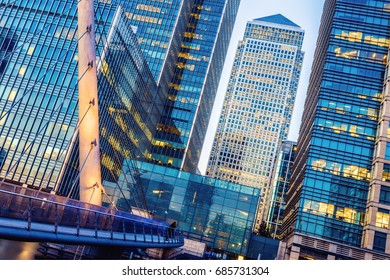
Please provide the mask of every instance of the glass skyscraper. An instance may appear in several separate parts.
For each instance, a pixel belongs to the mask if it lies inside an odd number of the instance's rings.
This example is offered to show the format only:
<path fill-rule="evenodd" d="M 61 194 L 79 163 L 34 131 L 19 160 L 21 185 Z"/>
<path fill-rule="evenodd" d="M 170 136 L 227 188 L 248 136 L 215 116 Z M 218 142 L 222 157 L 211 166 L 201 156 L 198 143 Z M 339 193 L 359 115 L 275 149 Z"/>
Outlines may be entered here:
<path fill-rule="evenodd" d="M 1 1 L 0 20 L 1 33 L 0 42 L 1 46 L 0 89 L 0 109 L 1 113 L 0 128 L 0 148 L 4 157 L 0 177 L 31 185 L 53 188 L 58 177 L 77 124 L 77 20 L 75 19 L 77 7 L 76 2 L 68 1 Z M 107 22 L 113 17 L 115 10 L 109 10 L 101 20 Z"/>
<path fill-rule="evenodd" d="M 228 86 L 207 169 L 208 176 L 254 187 L 261 189 L 261 195 L 259 218 L 264 210 L 265 203 L 264 199 L 270 185 L 270 178 L 273 167 L 281 142 L 287 138 L 304 54 L 301 49 L 305 32 L 297 25 L 281 15 L 277 14 L 248 22 L 245 31 L 243 40 L 239 43 Z"/>
<path fill-rule="evenodd" d="M 96 1 L 96 22 L 97 62 L 99 69 L 99 84 L 104 118 L 101 123 L 102 144 L 110 153 L 102 153 L 102 163 L 110 182 L 114 181 L 123 158 L 137 158 L 179 168 L 184 166 L 184 158 L 188 159 L 187 168 L 195 172 L 222 68 L 240 1 L 119 1 Z M 68 179 L 75 178 L 77 151 L 69 155 L 68 151 L 77 146 L 77 54 L 77 31 L 76 2 L 68 1 L 36 1 L 32 3 L 25 1 L 1 1 L 2 60 L 0 68 L 2 77 L 1 86 L 1 133 L 0 165 L 3 171 L 2 175 L 11 180 L 53 189 L 66 172 Z M 130 25 L 136 34 L 140 49 L 130 33 L 117 31 L 124 26 L 127 30 Z M 55 104 L 60 105 L 60 118 L 51 116 Z M 120 144 L 127 136 L 132 144 L 131 150 Z M 64 161 L 69 161 L 73 175 L 63 168 Z M 116 140 L 107 130 L 115 128 L 119 133 Z M 144 61 L 146 59 L 156 84 L 153 84 Z M 118 59 L 121 55 L 126 60 L 122 65 Z M 139 49 L 143 52 L 145 59 L 140 56 Z M 116 151 L 120 156 L 113 156 Z M 63 104 L 58 103 L 64 98 Z"/>
<path fill-rule="evenodd" d="M 165 71 L 163 71 L 166 60 L 171 62 L 170 68 L 173 68 L 178 52 L 183 35 L 190 13 L 194 0 L 181 0 L 161 1 L 139 0 L 128 1 L 122 0 L 112 0 L 110 3 L 120 5 L 129 21 L 131 25 L 136 28 L 137 39 L 154 77 L 157 83 Z M 170 59 L 169 56 L 173 56 L 173 63 Z"/>
<path fill-rule="evenodd" d="M 283 141 L 279 154 L 276 160 L 276 165 L 274 169 L 272 176 L 272 184 L 270 188 L 270 192 L 268 201 L 269 205 L 267 205 L 268 208 L 265 213 L 267 216 L 266 218 L 267 228 L 274 239 L 279 237 L 279 228 L 282 223 L 284 215 L 284 211 L 286 204 L 286 199 L 287 193 L 289 189 L 289 185 L 291 174 L 291 169 L 295 158 L 296 148 L 296 143 L 291 141 Z"/>
<path fill-rule="evenodd" d="M 192 7 L 190 18 L 187 23 L 174 71 L 173 79 L 169 82 L 168 95 L 162 117 L 157 127 L 155 147 L 153 154 L 153 159 L 160 164 L 196 173 L 198 163 L 214 101 L 225 58 L 239 5 L 240 0 L 227 0 L 223 1 L 209 0 L 196 0 Z"/>
<path fill-rule="evenodd" d="M 161 1 L 139 0 L 128 1 L 124 0 L 112 0 L 110 3 L 120 5 L 130 24 L 134 27 L 137 37 L 138 42 L 159 88 L 159 95 L 166 99 L 168 95 L 169 86 L 173 77 L 181 46 L 194 3 L 194 0 L 181 0 Z M 165 100 L 164 103 L 160 106 L 164 106 Z"/>
<path fill-rule="evenodd" d="M 161 115 L 163 99 L 158 93 L 157 85 L 145 59 L 132 28 L 124 13 L 118 8 L 115 18 L 115 26 L 111 27 L 109 46 L 97 54 L 104 57 L 99 68 L 98 77 L 100 124 L 99 130 L 100 134 L 101 164 L 103 186 L 111 186 L 117 182 L 123 163 L 132 164 L 124 159 L 150 159 L 153 142 L 153 132 Z M 78 139 L 76 138 L 69 158 L 66 163 L 64 174 L 61 179 L 59 191 L 62 194 L 69 194 L 73 197 L 77 197 L 78 189 L 72 186 L 76 183 L 79 172 L 78 155 Z M 108 197 L 103 197 L 105 203 Z M 144 201 L 141 196 L 139 201 Z"/>
<path fill-rule="evenodd" d="M 1 178 L 36 187 L 53 190 L 62 195 L 74 194 L 78 186 L 78 144 L 77 125 L 79 114 L 77 107 L 78 94 L 77 79 L 77 41 L 83 38 L 77 38 L 77 3 L 73 1 L 15 1 L 11 3 L 1 1 L 0 19 L 1 31 L 0 43 L 1 48 L 0 123 Z M 153 140 L 153 132 L 161 115 L 163 100 L 158 93 L 157 85 L 139 46 L 131 25 L 122 9 L 116 5 L 101 3 L 95 3 L 95 23 L 97 51 L 96 63 L 98 67 L 101 155 L 103 183 L 115 183 L 120 173 L 124 158 L 150 158 Z M 87 112 L 81 112 L 81 122 Z"/>
<path fill-rule="evenodd" d="M 389 141 L 387 99 L 388 92 L 387 85 L 383 88 L 386 71 L 390 33 L 390 1 L 375 0 L 327 0 L 325 3 L 300 131 L 297 147 L 297 152 L 293 166 L 284 219 L 281 229 L 285 241 L 289 244 L 285 253 L 285 259 L 389 259 L 390 254 L 389 214 L 390 208 L 389 198 L 387 142 Z"/>
<path fill-rule="evenodd" d="M 154 143 L 152 161 L 164 165 L 193 172 L 197 172 L 197 167 L 207 128 L 231 36 L 240 0 L 183 0 L 161 1 L 137 0 L 133 1 L 114 0 L 110 2 L 121 6 L 130 22 L 136 29 L 138 41 L 159 88 L 159 95 L 165 97 L 163 114 L 154 132 L 156 136 Z"/>

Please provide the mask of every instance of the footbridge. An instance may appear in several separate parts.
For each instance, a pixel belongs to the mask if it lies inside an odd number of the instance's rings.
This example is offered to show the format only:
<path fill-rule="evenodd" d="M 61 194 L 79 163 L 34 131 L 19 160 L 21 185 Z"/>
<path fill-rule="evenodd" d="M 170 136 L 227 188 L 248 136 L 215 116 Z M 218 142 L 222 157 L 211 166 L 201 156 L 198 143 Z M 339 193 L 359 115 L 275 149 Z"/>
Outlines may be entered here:
<path fill-rule="evenodd" d="M 184 246 L 184 239 L 177 228 L 170 228 L 169 224 L 164 221 L 158 221 L 126 212 L 86 203 L 64 197 L 9 183 L 3 182 L 0 186 L 0 238 L 12 240 L 19 240 L 37 242 L 50 242 L 62 244 L 88 245 L 95 246 L 117 246 L 125 248 L 172 248 Z"/>

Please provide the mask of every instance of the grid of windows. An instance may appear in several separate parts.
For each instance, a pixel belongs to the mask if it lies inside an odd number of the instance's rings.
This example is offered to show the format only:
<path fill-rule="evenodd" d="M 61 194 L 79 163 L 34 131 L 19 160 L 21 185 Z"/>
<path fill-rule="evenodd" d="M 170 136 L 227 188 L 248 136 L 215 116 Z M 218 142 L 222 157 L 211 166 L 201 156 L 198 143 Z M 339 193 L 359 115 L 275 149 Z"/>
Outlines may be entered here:
<path fill-rule="evenodd" d="M 384 149 L 376 149 L 376 155 L 381 154 L 382 159 L 378 161 L 380 169 L 372 167 L 376 138 L 383 129 L 376 129 L 381 121 L 381 107 L 383 83 L 390 37 L 390 29 L 388 25 L 390 1 L 326 0 L 324 14 L 320 29 L 319 36 L 300 133 L 296 158 L 301 159 L 294 165 L 291 181 L 291 188 L 289 193 L 285 219 L 281 228 L 285 237 L 290 236 L 294 231 L 355 246 L 372 246 L 372 239 L 367 238 L 364 242 L 363 233 L 366 226 L 368 232 L 374 232 L 370 226 L 384 228 L 388 222 L 388 213 L 386 209 L 375 211 L 367 210 L 367 201 L 374 197 L 368 193 L 371 184 L 374 193 L 379 178 L 385 183 L 388 179 L 388 163 L 383 163 Z M 375 234 L 374 248 L 384 248 L 382 236 Z M 366 221 L 374 221 L 373 225 L 366 225 Z M 383 131 L 387 134 L 387 126 Z"/>
<path fill-rule="evenodd" d="M 159 81 L 166 60 L 168 55 L 171 45 L 176 43 L 172 41 L 179 41 L 175 31 L 180 16 L 185 18 L 186 8 L 188 6 L 189 0 L 183 0 L 160 1 L 140 0 L 130 1 L 118 0 L 111 0 L 110 3 L 120 5 L 131 25 L 135 27 L 139 44 L 156 81 Z"/>
<path fill-rule="evenodd" d="M 1 64 L 0 71 L 1 80 L 0 85 L 0 156 L 1 176 L 11 180 L 42 188 L 54 189 L 59 194 L 67 194 L 72 191 L 72 197 L 77 197 L 76 189 L 78 174 L 78 155 L 77 126 L 78 116 L 77 103 L 78 97 L 77 74 L 77 3 L 73 1 L 45 1 L 17 1 L 11 5 L 1 7 L 0 54 L 4 59 Z M 100 2 L 95 5 L 95 21 L 99 91 L 100 127 L 100 144 L 102 159 L 102 174 L 104 182 L 115 182 L 120 172 L 124 158 L 144 157 L 150 158 L 153 137 L 152 133 L 157 124 L 160 111 L 153 107 L 158 103 L 157 86 L 150 71 L 127 18 L 119 10 L 117 6 Z"/>
<path fill-rule="evenodd" d="M 18 1 L 12 5 L 2 6 L 0 21 L 1 28 L 0 35 L 1 55 L 3 59 L 0 68 L 0 114 L 2 119 L 0 129 L 0 149 L 4 157 L 2 165 L 1 176 L 16 181 L 38 186 L 53 188 L 59 175 L 68 148 L 77 123 L 77 92 L 76 88 L 77 76 L 77 31 L 77 23 L 74 19 L 76 12 L 75 1 Z M 101 16 L 100 21 L 110 24 L 115 9 L 107 9 L 107 13 Z"/>
<path fill-rule="evenodd" d="M 243 40 L 239 43 L 214 142 L 211 153 L 207 170 L 208 175 L 217 178 L 256 187 L 261 189 L 262 194 L 266 193 L 269 186 L 272 168 L 282 141 L 286 139 L 298 82 L 301 62 L 303 58 L 301 48 L 304 32 L 300 27 L 289 21 L 281 15 L 277 15 L 248 22 Z M 259 207 L 264 208 L 263 197 Z M 286 20 L 289 25 L 285 25 Z"/>
<path fill-rule="evenodd" d="M 279 236 L 279 228 L 283 220 L 286 201 L 286 196 L 289 189 L 289 184 L 291 173 L 292 165 L 294 161 L 296 149 L 296 143 L 289 141 L 284 141 L 277 159 L 275 171 L 272 175 L 272 187 L 270 190 L 270 195 L 269 208 L 266 214 L 267 216 L 266 223 L 267 221 L 267 227 L 272 236 L 276 238 Z"/>
<path fill-rule="evenodd" d="M 149 212 L 153 213 L 154 218 L 166 220 L 170 222 L 176 221 L 187 238 L 205 243 L 209 247 L 233 253 L 246 255 L 254 221 L 260 191 L 255 188 L 181 171 L 175 169 L 138 161 L 136 168 L 129 168 L 125 163 L 121 179 L 123 186 L 127 185 L 124 177 L 130 177 L 135 174 L 144 189 Z M 134 207 L 138 206 L 134 200 L 135 194 L 134 190 L 122 187 L 130 199 L 130 203 Z M 121 205 L 120 200 L 117 204 Z"/>
<path fill-rule="evenodd" d="M 156 144 L 154 149 L 153 158 L 159 163 L 192 172 L 196 172 L 204 139 L 223 67 L 223 63 L 225 58 L 240 0 L 228 0 L 224 1 L 210 0 L 196 0 L 192 8 L 191 15 L 187 23 L 172 80 L 169 85 L 168 98 L 164 107 L 163 115 L 157 128 L 156 137 Z"/>

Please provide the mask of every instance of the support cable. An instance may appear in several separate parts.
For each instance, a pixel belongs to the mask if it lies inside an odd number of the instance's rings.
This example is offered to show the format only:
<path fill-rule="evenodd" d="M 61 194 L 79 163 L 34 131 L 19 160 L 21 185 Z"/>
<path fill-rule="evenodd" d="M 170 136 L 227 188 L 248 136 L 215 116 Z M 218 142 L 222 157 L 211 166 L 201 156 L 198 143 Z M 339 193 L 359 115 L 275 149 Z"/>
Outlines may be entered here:
<path fill-rule="evenodd" d="M 58 105 L 56 109 L 52 111 L 49 117 L 47 122 L 42 126 L 36 134 L 36 135 L 30 143 L 22 152 L 17 161 L 10 167 L 8 169 L 5 175 L 0 183 L 0 187 L 5 180 L 5 179 L 20 161 L 27 151 L 30 149 L 37 139 L 41 134 L 47 127 L 55 113 L 57 113 L 62 107 L 66 98 L 65 97 L 67 96 L 63 96 L 62 99 L 61 103 Z M 91 102 L 90 106 L 93 104 Z M 78 80 L 78 81 L 79 82 L 81 79 Z M 76 87 L 76 86 L 78 83 L 74 86 Z M 87 111 L 89 110 L 89 107 Z"/>
<path fill-rule="evenodd" d="M 106 192 L 104 186 L 98 186 L 101 187 L 102 191 L 102 194 L 106 196 L 105 197 L 109 200 L 110 204 L 114 207 L 115 210 L 119 210 L 114 202 L 111 198 Z"/>
<path fill-rule="evenodd" d="M 67 198 L 70 198 L 72 192 L 73 192 L 77 182 L 80 176 L 80 172 L 79 172 L 76 178 L 73 183 L 71 188 L 68 194 Z M 82 165 L 80 170 L 82 170 L 85 165 L 87 161 L 89 156 L 93 149 L 94 148 L 92 144 L 91 143 L 91 147 Z"/>
<path fill-rule="evenodd" d="M 9 7 L 15 3 L 21 0 L 16 0 L 8 3 L 2 4 L 1 8 L 0 6 L 0 11 Z"/>
<path fill-rule="evenodd" d="M 59 23 L 55 21 L 58 21 L 63 17 L 59 16 L 58 17 L 54 17 L 54 19 L 50 22 L 45 25 L 42 29 L 37 31 L 29 38 L 23 42 L 21 42 L 19 46 L 10 52 L 6 52 L 6 56 L 5 54 L 0 60 L 7 60 L 9 55 L 12 55 L 17 51 L 21 50 L 23 46 L 27 43 L 31 43 L 30 42 L 44 31 L 53 24 L 57 23 Z M 67 13 L 70 12 L 73 7 L 73 6 L 74 5 L 70 6 L 68 10 L 65 11 L 61 14 L 63 15 L 66 13 L 67 16 L 71 16 Z M 79 0 L 77 3 L 77 4 L 82 1 L 83 0 Z"/>
<path fill-rule="evenodd" d="M 47 69 L 45 73 L 41 75 L 31 87 L 25 91 L 21 97 L 12 103 L 11 107 L 4 113 L 2 115 L 0 118 L 0 121 L 10 113 L 27 95 L 31 93 L 34 88 L 40 83 L 49 71 L 53 70 L 54 66 L 58 65 L 56 63 L 60 60 L 58 59 L 57 61 L 50 66 L 51 67 Z M 69 48 L 65 53 L 65 56 L 70 50 Z"/>
<path fill-rule="evenodd" d="M 31 93 L 34 88 L 40 83 L 41 83 L 43 79 L 50 71 L 54 69 L 55 65 L 56 67 L 59 61 L 60 63 L 60 59 L 66 56 L 71 49 L 68 49 L 65 53 L 54 62 L 53 63 L 36 81 L 29 89 L 27 89 L 19 99 L 12 103 L 11 107 L 4 113 L 0 116 L 0 121 L 8 115 L 27 95 Z M 86 70 L 78 80 L 78 82 L 84 77 L 85 73 L 89 70 L 91 66 L 89 64 L 89 66 Z M 82 34 L 84 34 L 88 33 L 88 31 L 86 31 Z M 79 40 L 79 38 L 76 42 L 76 44 Z M 76 49 L 72 50 L 75 51 L 75 50 Z M 77 48 L 77 43 L 76 46 Z"/>
<path fill-rule="evenodd" d="M 55 162 L 53 167 L 50 172 L 46 177 L 45 182 L 44 180 L 40 186 L 39 190 L 43 190 L 42 189 L 46 180 L 46 184 L 48 182 L 58 163 L 59 159 L 63 157 L 66 153 L 71 152 L 69 149 L 72 143 L 71 141 L 68 141 L 68 143 L 65 149 L 62 150 L 61 154 L 58 155 Z M 91 100 L 91 104 L 86 111 L 81 119 L 77 124 L 75 128 L 71 138 L 69 139 L 74 139 L 82 122 L 90 109 L 93 103 Z"/>

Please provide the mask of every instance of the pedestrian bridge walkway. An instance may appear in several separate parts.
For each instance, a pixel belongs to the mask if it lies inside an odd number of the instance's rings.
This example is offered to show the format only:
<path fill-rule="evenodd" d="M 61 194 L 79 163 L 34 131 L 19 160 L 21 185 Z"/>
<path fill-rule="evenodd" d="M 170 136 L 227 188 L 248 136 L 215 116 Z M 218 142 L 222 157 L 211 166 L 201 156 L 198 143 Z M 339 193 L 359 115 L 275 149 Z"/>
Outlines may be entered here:
<path fill-rule="evenodd" d="M 184 238 L 177 229 L 170 229 L 168 223 L 138 216 L 133 214 L 86 203 L 4 182 L 0 186 L 0 238 L 6 239 L 37 242 L 50 242 L 64 244 L 103 246 L 118 246 L 126 248 L 134 247 L 139 248 L 172 248 L 184 246 Z"/>

